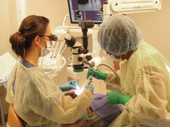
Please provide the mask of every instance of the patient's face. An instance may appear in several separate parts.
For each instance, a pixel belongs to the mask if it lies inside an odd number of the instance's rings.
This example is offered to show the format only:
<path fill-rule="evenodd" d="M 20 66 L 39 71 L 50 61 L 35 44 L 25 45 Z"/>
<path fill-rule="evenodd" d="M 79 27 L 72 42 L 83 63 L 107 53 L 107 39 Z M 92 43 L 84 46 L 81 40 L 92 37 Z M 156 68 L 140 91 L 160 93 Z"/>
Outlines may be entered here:
<path fill-rule="evenodd" d="M 73 99 L 70 95 L 66 95 L 67 99 L 70 99 L 68 100 Z"/>
<path fill-rule="evenodd" d="M 71 93 L 69 92 L 64 95 L 68 98 L 67 99 L 71 100 L 69 99 L 73 99 L 77 97 L 77 96 L 75 93 Z"/>

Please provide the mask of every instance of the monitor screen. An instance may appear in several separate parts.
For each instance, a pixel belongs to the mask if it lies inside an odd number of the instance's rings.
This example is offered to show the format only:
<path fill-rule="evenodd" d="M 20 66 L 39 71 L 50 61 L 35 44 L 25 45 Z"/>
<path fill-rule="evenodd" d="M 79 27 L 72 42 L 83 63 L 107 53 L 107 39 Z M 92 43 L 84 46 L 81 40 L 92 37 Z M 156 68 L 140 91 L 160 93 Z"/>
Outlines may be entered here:
<path fill-rule="evenodd" d="M 103 2 L 107 0 L 68 0 L 69 9 L 70 15 L 71 23 L 77 23 L 81 20 L 92 20 L 97 24 L 99 24 L 103 22 L 102 17 L 103 19 L 103 12 L 101 11 L 100 10 L 101 7 L 103 7 Z"/>

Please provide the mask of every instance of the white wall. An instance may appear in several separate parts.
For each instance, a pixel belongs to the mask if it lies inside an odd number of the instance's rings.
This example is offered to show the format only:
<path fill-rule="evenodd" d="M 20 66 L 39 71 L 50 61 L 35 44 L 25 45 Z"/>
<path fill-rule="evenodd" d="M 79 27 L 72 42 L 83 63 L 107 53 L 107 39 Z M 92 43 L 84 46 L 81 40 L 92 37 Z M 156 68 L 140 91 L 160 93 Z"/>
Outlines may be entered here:
<path fill-rule="evenodd" d="M 130 16 L 135 22 L 141 30 L 143 34 L 145 41 L 153 46 L 160 51 L 163 55 L 164 56 L 170 61 L 170 54 L 169 50 L 170 46 L 170 10 L 170 0 L 162 0 L 162 9 L 159 11 L 152 12 L 148 13 L 135 14 L 131 14 L 127 15 Z"/>
<path fill-rule="evenodd" d="M 154 12 L 137 14 L 131 14 L 127 15 L 130 16 L 140 28 L 143 34 L 145 41 L 152 45 L 156 48 L 170 61 L 170 55 L 169 51 L 170 43 L 169 41 L 170 37 L 170 18 L 169 14 L 170 10 L 169 5 L 170 7 L 170 0 L 163 0 L 162 5 L 162 9 L 163 10 Z M 35 14 L 36 15 L 42 15 L 50 19 L 51 23 L 49 24 L 54 27 L 62 25 L 62 22 L 65 15 L 69 13 L 67 0 L 26 0 L 26 9 L 27 15 Z M 0 50 L 0 55 L 1 55 L 8 51 L 14 56 L 15 56 L 12 52 L 11 47 L 9 41 L 9 37 L 10 35 L 18 30 L 17 23 L 16 1 L 17 0 L 0 0 L 0 23 L 1 21 L 0 28 L 1 28 L 0 35 L 1 40 L 0 43 L 1 43 Z M 61 84 L 65 83 L 67 81 L 66 72 L 66 67 L 65 67 L 54 80 L 58 85 Z M 68 48 L 64 53 L 63 56 L 67 59 L 71 54 L 71 53 Z"/>
<path fill-rule="evenodd" d="M 0 55 L 2 55 L 6 52 L 8 51 L 11 54 L 16 58 L 16 57 L 13 52 L 12 53 L 11 46 L 9 40 L 10 35 L 15 31 L 17 31 L 17 27 L 16 22 L 17 24 L 16 10 L 15 1 L 9 0 L 0 0 L 0 18 L 1 16 L 0 21 L 0 40 L 1 38 L 0 45 Z"/>
<path fill-rule="evenodd" d="M 67 1 L 65 0 L 26 0 L 27 12 L 26 10 L 28 16 L 29 15 L 33 14 L 38 15 L 42 15 L 50 19 L 50 25 L 52 26 L 56 26 L 54 27 L 61 25 L 62 25 L 63 17 L 68 13 L 67 8 Z"/>

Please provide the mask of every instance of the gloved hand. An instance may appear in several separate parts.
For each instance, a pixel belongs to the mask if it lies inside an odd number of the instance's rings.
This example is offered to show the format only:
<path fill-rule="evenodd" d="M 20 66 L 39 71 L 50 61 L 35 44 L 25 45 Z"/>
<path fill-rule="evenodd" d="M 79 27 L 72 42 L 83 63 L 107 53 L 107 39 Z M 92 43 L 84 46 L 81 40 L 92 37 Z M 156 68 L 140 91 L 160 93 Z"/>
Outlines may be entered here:
<path fill-rule="evenodd" d="M 112 90 L 114 91 L 109 92 L 106 94 L 108 99 L 108 101 L 111 105 L 116 104 L 121 104 L 125 105 L 125 103 L 129 101 L 129 100 L 133 97 L 129 95 L 125 95 L 121 93 L 121 92 L 117 90 Z"/>
<path fill-rule="evenodd" d="M 95 74 L 92 76 L 97 79 L 100 79 L 105 81 L 107 76 L 107 73 L 103 73 L 98 70 L 93 70 L 95 69 L 91 68 L 88 70 L 87 79 L 88 79 L 91 74 Z"/>
<path fill-rule="evenodd" d="M 92 84 L 88 84 L 90 85 L 85 86 L 85 89 L 90 88 L 92 89 L 92 93 L 94 93 L 94 86 Z"/>
<path fill-rule="evenodd" d="M 72 80 L 72 82 L 70 81 L 67 82 L 67 83 L 59 86 L 59 89 L 61 89 L 61 91 L 65 92 L 65 91 L 68 91 L 72 89 L 76 89 L 77 86 L 77 81 L 76 80 Z M 72 83 L 72 82 L 74 82 Z M 73 84 L 73 83 L 75 83 Z M 75 85 L 74 84 L 75 84 Z"/>

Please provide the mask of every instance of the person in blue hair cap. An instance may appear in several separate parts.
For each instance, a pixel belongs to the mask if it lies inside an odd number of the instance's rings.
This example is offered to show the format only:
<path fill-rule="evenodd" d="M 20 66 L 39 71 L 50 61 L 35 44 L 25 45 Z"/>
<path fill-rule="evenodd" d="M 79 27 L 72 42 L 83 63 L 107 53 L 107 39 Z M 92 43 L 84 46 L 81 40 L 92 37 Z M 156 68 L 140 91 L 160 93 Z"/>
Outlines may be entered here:
<path fill-rule="evenodd" d="M 120 70 L 117 71 L 117 75 L 120 77 L 120 81 L 114 73 L 103 73 L 96 69 L 90 68 L 87 75 L 87 79 L 93 72 L 93 78 L 104 80 L 108 84 L 121 87 L 125 92 L 127 94 L 122 94 L 122 92 L 115 90 L 107 93 L 107 97 L 108 101 L 111 105 L 117 104 L 121 104 L 125 105 L 125 109 L 123 111 L 109 126 L 110 127 L 146 127 L 150 126 L 157 127 L 169 127 L 170 125 L 170 108 L 170 71 L 170 64 L 168 60 L 157 50 L 153 47 L 144 41 L 141 31 L 133 21 L 132 19 L 127 16 L 118 14 L 109 17 L 104 21 L 99 30 L 98 35 L 98 41 L 101 47 L 101 48 L 105 50 L 107 56 L 113 61 L 120 62 Z"/>

